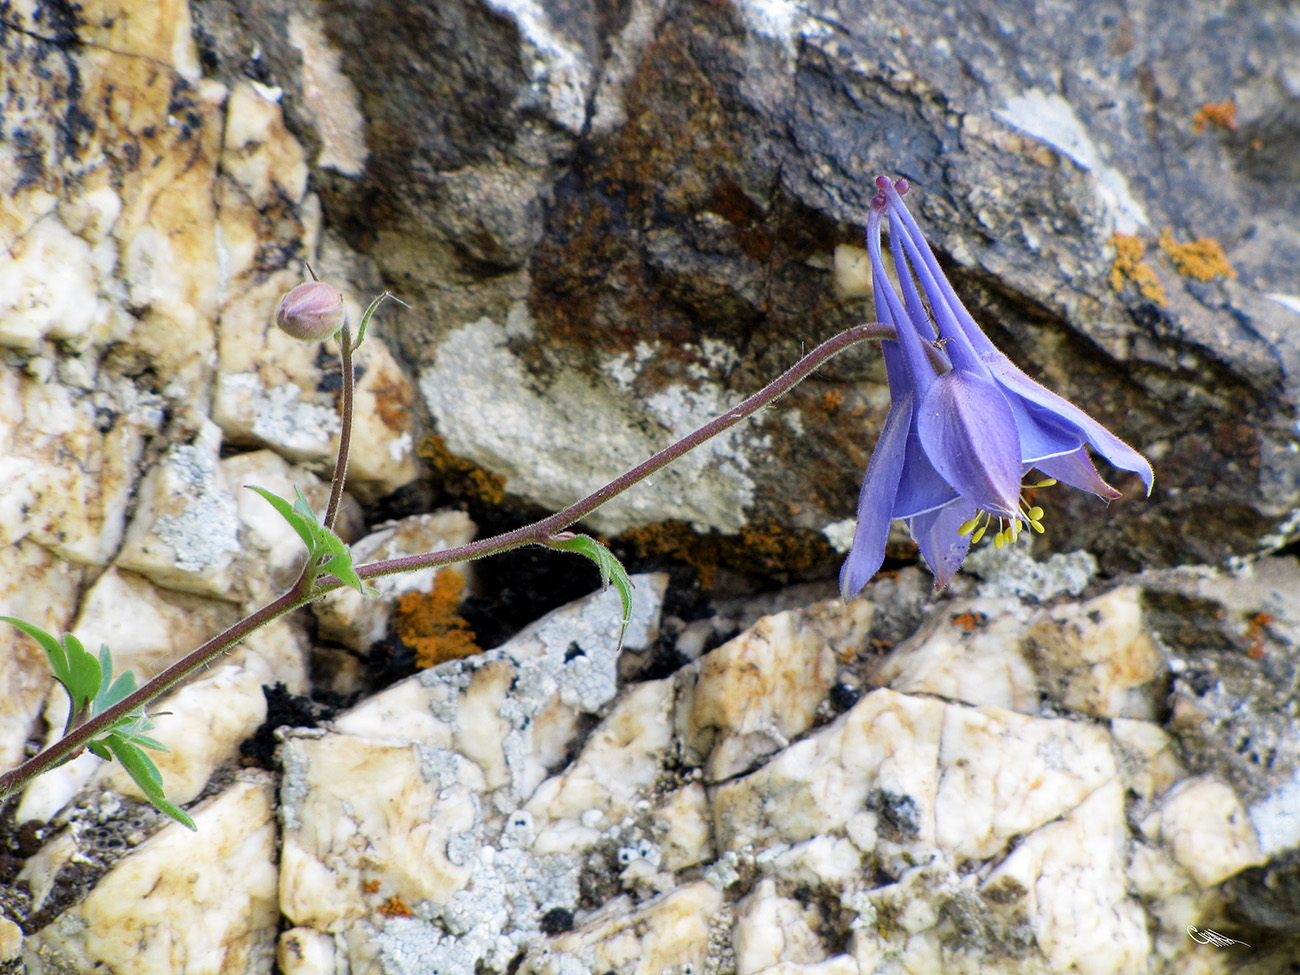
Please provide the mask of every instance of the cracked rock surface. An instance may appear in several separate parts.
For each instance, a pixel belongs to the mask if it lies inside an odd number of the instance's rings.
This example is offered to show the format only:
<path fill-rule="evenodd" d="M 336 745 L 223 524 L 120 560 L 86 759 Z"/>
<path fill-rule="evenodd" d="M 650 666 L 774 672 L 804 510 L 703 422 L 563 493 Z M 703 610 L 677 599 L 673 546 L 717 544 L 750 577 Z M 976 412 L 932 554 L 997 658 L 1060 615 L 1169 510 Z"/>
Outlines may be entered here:
<path fill-rule="evenodd" d="M 291 584 L 302 548 L 246 484 L 323 506 L 337 440 L 338 346 L 296 343 L 271 327 L 276 301 L 312 268 L 344 291 L 353 323 L 372 294 L 393 290 L 358 353 L 356 430 L 341 532 L 362 558 L 454 545 L 568 503 L 753 391 L 835 330 L 873 318 L 860 243 L 876 174 L 906 175 L 913 209 L 970 310 L 1012 358 L 1149 455 L 1158 477 L 1150 500 L 1122 477 L 1120 504 L 1046 491 L 1048 533 L 1033 551 L 981 549 L 939 597 L 903 532 L 892 536 L 886 570 L 855 603 L 829 600 L 860 479 L 889 403 L 878 353 L 862 347 L 837 358 L 780 402 L 590 519 L 637 568 L 633 625 L 618 652 L 618 601 L 572 567 L 523 550 L 462 575 L 391 578 L 372 601 L 339 597 L 263 629 L 157 706 L 164 783 L 200 826 L 193 835 L 155 814 L 122 773 L 83 753 L 0 807 L 0 974 L 58 972 L 873 975 L 908 972 L 1285 973 L 1300 954 L 1300 596 L 1297 427 L 1300 26 L 1284 4 L 1032 4 L 467 0 L 378 4 L 347 0 L 27 0 L 0 8 L 0 611 L 113 650 L 119 665 L 149 676 Z M 0 627 L 0 767 L 14 766 L 63 726 L 65 703 L 32 641 Z M 462 639 L 454 659 L 417 673 L 401 633 L 413 605 Z M 1188 926 L 1244 943 L 1206 944 Z"/>

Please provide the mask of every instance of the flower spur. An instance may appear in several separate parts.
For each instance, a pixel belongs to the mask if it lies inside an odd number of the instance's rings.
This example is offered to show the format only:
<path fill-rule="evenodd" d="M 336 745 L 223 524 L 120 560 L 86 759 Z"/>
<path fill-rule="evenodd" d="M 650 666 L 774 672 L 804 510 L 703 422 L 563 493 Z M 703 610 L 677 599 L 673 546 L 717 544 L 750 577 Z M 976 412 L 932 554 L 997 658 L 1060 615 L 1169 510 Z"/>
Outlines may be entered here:
<path fill-rule="evenodd" d="M 871 206 L 866 234 L 878 321 L 896 328 L 898 339 L 881 343 L 892 404 L 862 485 L 854 540 L 839 577 L 844 598 L 855 596 L 881 567 L 890 521 L 903 518 L 941 589 L 962 564 L 972 542 L 981 539 L 996 518 L 995 545 L 1013 542 L 1026 527 L 1042 533 L 1042 509 L 1022 499 L 1022 477 L 1033 468 L 1045 475 L 1033 487 L 1062 482 L 1111 501 L 1121 495 L 1098 475 L 1086 448 L 1090 446 L 1115 467 L 1138 474 L 1150 494 L 1154 472 L 1145 458 L 1072 404 L 1028 377 L 991 343 L 959 300 L 902 199 L 908 184 L 881 176 Z M 898 287 L 893 286 L 884 269 L 880 236 L 887 216 Z"/>

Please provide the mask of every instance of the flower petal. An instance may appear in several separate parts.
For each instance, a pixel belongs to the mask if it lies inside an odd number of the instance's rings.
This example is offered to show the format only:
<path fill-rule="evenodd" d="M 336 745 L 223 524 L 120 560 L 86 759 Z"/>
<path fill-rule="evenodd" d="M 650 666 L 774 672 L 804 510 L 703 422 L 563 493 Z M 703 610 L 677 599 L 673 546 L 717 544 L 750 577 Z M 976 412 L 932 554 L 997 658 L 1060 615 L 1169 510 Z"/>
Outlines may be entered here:
<path fill-rule="evenodd" d="M 1085 439 L 1074 425 L 1063 422 L 1055 415 L 1011 392 L 1006 398 L 1015 418 L 1020 438 L 1021 456 L 1023 463 L 1036 466 L 1039 460 L 1073 452 L 1084 444 Z"/>
<path fill-rule="evenodd" d="M 1017 517 L 1022 471 L 1019 436 L 1014 415 L 1002 392 L 993 381 L 977 374 L 959 370 L 938 377 L 923 399 L 918 417 L 918 433 L 926 454 L 939 474 L 964 497 L 980 509 L 1001 517 Z"/>
<path fill-rule="evenodd" d="M 1030 410 L 1038 415 L 1051 414 L 1056 419 L 1077 428 L 1084 439 L 1113 466 L 1136 473 L 1143 480 L 1149 496 L 1153 482 L 1153 471 L 1149 462 L 1139 453 L 1121 440 L 1082 410 L 1033 380 L 1019 369 L 1000 353 L 984 357 L 996 380 L 1010 392 L 1031 404 Z"/>
<path fill-rule="evenodd" d="M 1033 466 L 1046 475 L 1078 489 L 1092 493 L 1108 501 L 1122 497 L 1121 492 L 1117 491 L 1101 478 L 1088 455 L 1085 447 L 1080 446 L 1076 451 L 1036 461 Z"/>
<path fill-rule="evenodd" d="M 955 502 L 936 510 L 909 519 L 908 527 L 935 579 L 936 590 L 943 589 L 962 564 L 970 546 L 970 535 L 959 535 L 960 526 L 975 515 L 976 507 L 964 499 L 959 499 Z"/>
<path fill-rule="evenodd" d="M 910 395 L 892 406 L 884 427 L 878 439 L 861 489 L 857 513 L 857 523 L 851 548 L 840 574 L 841 593 L 846 600 L 853 598 L 870 580 L 882 564 L 895 498 L 904 466 L 905 446 L 912 420 L 914 399 Z"/>

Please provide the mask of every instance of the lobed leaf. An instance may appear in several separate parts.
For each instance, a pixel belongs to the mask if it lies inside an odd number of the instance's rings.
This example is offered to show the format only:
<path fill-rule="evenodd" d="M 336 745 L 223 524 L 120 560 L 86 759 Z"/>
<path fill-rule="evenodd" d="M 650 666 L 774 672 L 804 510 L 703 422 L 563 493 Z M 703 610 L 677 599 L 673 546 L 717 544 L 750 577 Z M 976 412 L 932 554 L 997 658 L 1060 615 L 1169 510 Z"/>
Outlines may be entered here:
<path fill-rule="evenodd" d="M 633 586 L 625 569 L 621 563 L 606 546 L 590 536 L 565 532 L 553 537 L 549 543 L 551 547 L 581 555 L 594 562 L 600 572 L 603 589 L 612 583 L 619 592 L 623 613 L 617 649 L 621 650 L 623 638 L 631 621 L 631 603 Z"/>
<path fill-rule="evenodd" d="M 62 646 L 55 637 L 34 624 L 13 617 L 0 617 L 0 619 L 13 625 L 36 641 L 44 650 L 55 677 L 68 694 L 70 702 L 69 729 L 98 695 L 103 678 L 101 662 L 87 652 L 77 638 L 70 634 L 65 634 Z"/>
<path fill-rule="evenodd" d="M 275 508 L 301 538 L 308 550 L 310 556 L 314 556 L 316 551 L 316 532 L 317 524 L 314 516 L 299 491 L 299 497 L 306 508 L 305 514 L 297 508 L 297 504 L 292 505 L 282 498 L 265 489 L 251 485 L 245 485 L 246 488 L 257 493 Z"/>

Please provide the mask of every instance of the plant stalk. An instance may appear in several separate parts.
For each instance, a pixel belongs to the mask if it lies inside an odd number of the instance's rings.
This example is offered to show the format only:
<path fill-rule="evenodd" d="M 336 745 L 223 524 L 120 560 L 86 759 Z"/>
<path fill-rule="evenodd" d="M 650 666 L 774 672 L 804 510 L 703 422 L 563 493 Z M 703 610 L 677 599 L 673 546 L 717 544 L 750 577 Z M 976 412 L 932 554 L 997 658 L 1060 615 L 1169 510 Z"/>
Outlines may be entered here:
<path fill-rule="evenodd" d="M 363 580 L 476 559 L 530 544 L 545 544 L 552 536 L 699 445 L 774 402 L 836 354 L 861 341 L 896 339 L 895 329 L 877 322 L 853 327 L 822 343 L 771 383 L 736 406 L 579 501 L 554 514 L 516 530 L 451 549 L 373 563 L 356 568 L 358 576 Z M 109 709 L 77 728 L 14 770 L 0 776 L 0 799 L 18 790 L 34 778 L 64 762 L 88 742 L 103 734 L 114 722 L 159 697 L 262 626 L 345 585 L 329 574 L 309 582 L 306 570 L 289 591 L 216 636 Z M 346 474 L 353 408 L 351 338 L 346 325 L 340 333 L 341 365 L 343 373 L 342 426 L 340 436 L 340 455 L 335 470 L 325 524 L 332 525 L 337 513 Z"/>

